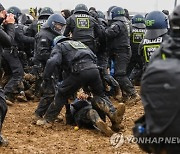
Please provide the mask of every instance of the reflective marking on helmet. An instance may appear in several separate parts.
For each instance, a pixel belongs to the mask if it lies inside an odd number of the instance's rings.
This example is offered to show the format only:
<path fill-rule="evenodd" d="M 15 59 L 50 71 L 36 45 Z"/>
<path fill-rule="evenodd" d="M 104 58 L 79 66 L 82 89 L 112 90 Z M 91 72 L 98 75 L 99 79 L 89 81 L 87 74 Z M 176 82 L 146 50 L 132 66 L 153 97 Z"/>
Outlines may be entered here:
<path fill-rule="evenodd" d="M 89 24 L 89 18 L 78 18 L 76 19 L 77 23 L 77 28 L 82 28 L 80 29 L 85 28 L 89 28 L 90 27 Z"/>
<path fill-rule="evenodd" d="M 136 32 L 138 33 L 133 33 L 132 39 L 133 37 L 133 43 L 140 43 L 142 39 L 143 39 L 145 34 L 142 32 Z"/>
<path fill-rule="evenodd" d="M 145 22 L 146 26 L 152 26 L 155 22 L 155 20 L 146 20 Z"/>
<path fill-rule="evenodd" d="M 124 10 L 119 10 L 117 13 L 121 15 L 122 13 L 122 15 L 126 13 L 125 12 Z"/>
<path fill-rule="evenodd" d="M 144 53 L 145 61 L 148 62 L 149 62 L 150 59 L 152 55 L 160 46 L 160 44 L 156 45 L 152 44 L 154 45 L 144 45 Z"/>
<path fill-rule="evenodd" d="M 166 60 L 166 55 L 164 53 L 161 55 L 163 60 Z"/>
<path fill-rule="evenodd" d="M 83 49 L 87 48 L 86 45 L 85 46 L 82 42 L 78 41 L 67 41 L 73 48 L 78 49 Z"/>

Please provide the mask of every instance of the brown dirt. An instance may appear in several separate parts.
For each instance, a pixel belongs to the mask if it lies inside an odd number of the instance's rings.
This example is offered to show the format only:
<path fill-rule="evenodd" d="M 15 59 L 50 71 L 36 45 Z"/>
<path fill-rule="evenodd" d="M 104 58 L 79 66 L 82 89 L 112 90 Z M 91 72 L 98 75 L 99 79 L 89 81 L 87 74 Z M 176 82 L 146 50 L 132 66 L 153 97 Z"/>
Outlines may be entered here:
<path fill-rule="evenodd" d="M 34 102 L 30 102 L 26 103 L 17 103 L 10 107 L 9 108 L 6 119 L 3 126 L 3 135 L 8 139 L 9 143 L 8 147 L 0 147 L 0 154 L 57 154 L 59 153 L 64 154 L 68 153 L 69 154 L 73 153 L 74 154 L 90 154 L 95 153 L 112 154 L 144 154 L 138 147 L 135 143 L 128 143 L 126 142 L 118 148 L 116 148 L 110 144 L 110 137 L 104 137 L 101 133 L 94 130 L 80 129 L 77 131 L 74 130 L 74 127 L 65 125 L 64 123 L 58 123 L 52 128 L 44 128 L 32 124 L 32 115 L 34 111 L 38 104 Z M 122 130 L 123 135 L 126 136 L 133 135 L 131 130 L 133 126 L 135 120 L 143 114 L 143 109 L 140 102 L 136 103 L 138 104 L 132 105 L 126 105 L 126 112 L 124 116 L 124 119 L 122 123 L 124 127 Z"/>

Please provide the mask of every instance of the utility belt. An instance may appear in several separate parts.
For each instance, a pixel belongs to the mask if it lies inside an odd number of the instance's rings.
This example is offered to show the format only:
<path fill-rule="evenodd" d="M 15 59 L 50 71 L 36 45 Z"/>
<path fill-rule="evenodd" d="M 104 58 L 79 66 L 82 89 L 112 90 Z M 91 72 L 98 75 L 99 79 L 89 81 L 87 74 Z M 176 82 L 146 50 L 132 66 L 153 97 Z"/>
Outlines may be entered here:
<path fill-rule="evenodd" d="M 98 68 L 96 64 L 92 61 L 86 61 L 88 62 L 80 61 L 79 62 L 72 64 L 71 69 L 71 73 L 78 73 L 84 70 L 93 69 Z"/>

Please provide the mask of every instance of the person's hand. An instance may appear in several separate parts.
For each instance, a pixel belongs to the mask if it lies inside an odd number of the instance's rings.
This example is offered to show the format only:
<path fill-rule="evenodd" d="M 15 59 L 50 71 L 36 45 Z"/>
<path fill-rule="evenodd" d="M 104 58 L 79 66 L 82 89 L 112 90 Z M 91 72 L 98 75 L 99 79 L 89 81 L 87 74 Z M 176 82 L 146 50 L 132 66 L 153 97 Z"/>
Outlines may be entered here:
<path fill-rule="evenodd" d="M 79 90 L 81 91 L 77 92 L 77 98 L 83 100 L 88 100 L 86 99 L 90 96 L 83 92 L 85 91 L 81 90 Z"/>
<path fill-rule="evenodd" d="M 10 13 L 9 15 L 8 13 L 4 23 L 7 24 L 14 24 L 15 23 L 15 19 L 13 14 Z"/>

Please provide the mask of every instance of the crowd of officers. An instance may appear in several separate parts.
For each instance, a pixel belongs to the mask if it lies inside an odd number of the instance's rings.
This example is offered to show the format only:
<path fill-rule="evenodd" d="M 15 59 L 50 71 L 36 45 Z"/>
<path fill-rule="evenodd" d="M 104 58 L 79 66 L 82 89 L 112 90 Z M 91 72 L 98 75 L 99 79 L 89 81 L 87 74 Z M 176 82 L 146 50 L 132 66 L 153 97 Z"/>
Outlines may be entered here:
<path fill-rule="evenodd" d="M 66 10 L 62 10 L 61 14 L 55 13 L 51 8 L 47 7 L 38 10 L 31 7 L 29 14 L 25 14 L 17 7 L 11 7 L 6 11 L 1 3 L 0 5 L 0 21 L 1 27 L 0 35 L 1 73 L 1 101 L 5 103 L 0 104 L 4 109 L 0 112 L 1 116 L 1 125 L 2 125 L 7 109 L 5 102 L 10 105 L 13 105 L 14 101 L 20 101 L 25 102 L 29 100 L 40 101 L 34 113 L 34 123 L 38 125 L 46 125 L 61 120 L 57 117 L 65 105 L 66 111 L 65 116 L 66 120 L 66 124 L 81 126 L 87 126 L 94 127 L 109 136 L 120 130 L 120 126 L 125 110 L 125 102 L 137 102 L 140 98 L 134 86 L 140 84 L 142 74 L 146 69 L 153 54 L 160 46 L 163 41 L 168 39 L 170 31 L 168 21 L 168 11 L 152 11 L 144 16 L 140 14 L 135 15 L 130 19 L 129 15 L 127 10 L 117 6 L 109 7 L 106 17 L 102 11 L 98 11 L 93 7 L 88 9 L 86 5 L 82 4 L 78 4 L 73 11 Z M 112 97 L 120 102 L 115 108 L 110 99 Z M 108 116 L 112 124 L 110 128 L 106 123 L 106 116 Z M 5 140 L 2 136 L 1 143 L 5 145 Z"/>

